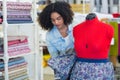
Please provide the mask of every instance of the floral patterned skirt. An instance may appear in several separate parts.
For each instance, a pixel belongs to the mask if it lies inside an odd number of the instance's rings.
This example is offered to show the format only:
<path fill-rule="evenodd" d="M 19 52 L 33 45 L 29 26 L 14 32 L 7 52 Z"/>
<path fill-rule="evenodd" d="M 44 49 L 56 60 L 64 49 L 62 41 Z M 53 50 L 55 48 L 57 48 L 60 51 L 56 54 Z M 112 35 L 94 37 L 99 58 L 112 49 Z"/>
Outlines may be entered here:
<path fill-rule="evenodd" d="M 68 55 L 63 55 L 58 57 L 52 58 L 48 61 L 48 65 L 53 69 L 55 73 L 55 77 L 59 77 L 59 80 L 67 80 L 67 79 L 69 75 L 69 73 L 72 67 L 72 70 L 70 74 L 70 80 L 115 80 L 114 77 L 114 71 L 113 66 L 111 62 L 107 61 L 104 62 L 104 59 L 103 62 L 98 62 L 100 61 L 94 60 L 95 61 L 89 60 L 87 63 L 86 59 L 79 60 L 75 55 L 76 54 L 66 54 Z M 74 62 L 75 64 L 73 67 Z"/>
<path fill-rule="evenodd" d="M 95 60 L 95 61 L 92 62 L 92 60 L 89 62 L 88 63 L 85 59 L 83 60 L 77 60 L 76 64 L 75 65 L 72 70 L 70 80 L 115 80 L 114 77 L 114 71 L 112 63 L 108 61 L 104 62 L 100 62 Z"/>

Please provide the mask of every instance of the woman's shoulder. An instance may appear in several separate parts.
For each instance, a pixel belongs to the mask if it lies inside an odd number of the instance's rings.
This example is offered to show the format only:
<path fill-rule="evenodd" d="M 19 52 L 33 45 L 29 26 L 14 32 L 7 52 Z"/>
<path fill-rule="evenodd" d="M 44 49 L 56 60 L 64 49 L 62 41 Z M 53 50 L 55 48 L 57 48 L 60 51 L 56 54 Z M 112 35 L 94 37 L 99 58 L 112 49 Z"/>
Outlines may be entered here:
<path fill-rule="evenodd" d="M 58 31 L 55 27 L 46 33 L 46 37 L 50 39 L 55 39 L 53 38 L 59 37 L 59 35 Z"/>

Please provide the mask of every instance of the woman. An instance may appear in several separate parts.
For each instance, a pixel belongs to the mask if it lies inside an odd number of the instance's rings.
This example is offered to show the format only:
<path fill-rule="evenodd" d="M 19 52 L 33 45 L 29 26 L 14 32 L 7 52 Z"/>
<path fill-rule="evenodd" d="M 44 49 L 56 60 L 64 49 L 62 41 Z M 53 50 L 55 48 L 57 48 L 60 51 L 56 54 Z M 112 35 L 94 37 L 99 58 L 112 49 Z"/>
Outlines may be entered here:
<path fill-rule="evenodd" d="M 69 72 L 67 71 L 65 71 L 70 69 L 70 67 L 66 68 L 68 67 L 65 68 L 64 64 L 68 65 L 72 65 L 74 63 L 69 63 L 74 61 L 74 56 L 70 55 L 73 54 L 74 54 L 74 50 L 72 31 L 72 25 L 69 25 L 72 23 L 73 19 L 73 14 L 74 16 L 72 9 L 71 11 L 71 7 L 68 3 L 61 1 L 62 2 L 58 1 L 59 2 L 52 3 L 46 6 L 43 10 L 38 16 L 38 21 L 41 26 L 44 30 L 48 30 L 47 34 L 46 35 L 46 41 L 48 50 L 51 56 L 51 58 L 48 64 L 54 69 L 55 75 L 55 79 L 66 80 L 65 79 L 65 78 L 63 79 L 63 75 L 62 75 L 63 73 L 65 77 L 66 75 L 65 74 Z M 64 58 L 63 56 L 65 55 L 68 54 L 66 58 L 66 55 Z M 62 62 L 62 63 L 59 62 L 63 61 Z M 65 70 L 64 70 L 62 69 L 65 69 Z M 60 70 L 62 70 L 64 71 L 62 71 Z"/>

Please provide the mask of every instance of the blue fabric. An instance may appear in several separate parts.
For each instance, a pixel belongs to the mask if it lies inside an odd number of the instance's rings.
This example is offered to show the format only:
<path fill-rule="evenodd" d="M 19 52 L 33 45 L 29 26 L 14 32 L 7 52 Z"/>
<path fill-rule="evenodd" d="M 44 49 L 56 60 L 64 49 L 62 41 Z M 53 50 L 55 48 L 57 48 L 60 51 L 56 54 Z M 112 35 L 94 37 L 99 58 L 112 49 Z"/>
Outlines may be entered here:
<path fill-rule="evenodd" d="M 59 55 L 65 54 L 65 50 L 66 51 L 74 47 L 73 42 L 72 30 L 72 26 L 69 26 L 68 29 L 68 33 L 67 31 L 68 35 L 68 36 L 64 38 L 62 36 L 58 30 L 56 26 L 54 26 L 53 29 L 48 32 L 47 31 L 46 37 L 46 41 L 48 49 L 49 52 L 52 57 L 57 57 Z"/>
<path fill-rule="evenodd" d="M 28 23 L 33 23 L 33 21 L 31 20 L 23 20 L 25 21 L 21 20 L 23 21 L 17 20 L 8 20 L 8 22 L 7 20 L 8 24 L 15 24 Z"/>
<path fill-rule="evenodd" d="M 25 59 L 23 58 L 17 58 L 19 59 L 14 59 L 11 61 L 9 61 L 8 66 L 12 66 L 18 64 L 26 62 L 25 61 Z M 4 68 L 4 63 L 2 62 L 0 62 L 0 68 Z"/>

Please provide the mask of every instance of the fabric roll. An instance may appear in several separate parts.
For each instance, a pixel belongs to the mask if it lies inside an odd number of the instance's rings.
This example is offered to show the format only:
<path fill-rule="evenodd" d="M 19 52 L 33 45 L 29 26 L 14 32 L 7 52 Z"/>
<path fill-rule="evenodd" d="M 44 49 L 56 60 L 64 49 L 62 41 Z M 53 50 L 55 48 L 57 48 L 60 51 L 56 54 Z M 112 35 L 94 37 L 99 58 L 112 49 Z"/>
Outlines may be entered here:
<path fill-rule="evenodd" d="M 110 48 L 110 56 L 116 56 L 117 58 L 118 54 L 118 22 L 112 22 L 112 21 L 108 23 L 114 27 L 114 45 L 111 45 Z"/>

